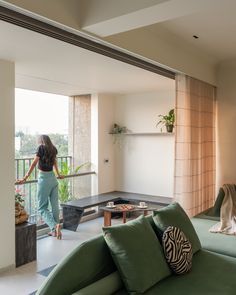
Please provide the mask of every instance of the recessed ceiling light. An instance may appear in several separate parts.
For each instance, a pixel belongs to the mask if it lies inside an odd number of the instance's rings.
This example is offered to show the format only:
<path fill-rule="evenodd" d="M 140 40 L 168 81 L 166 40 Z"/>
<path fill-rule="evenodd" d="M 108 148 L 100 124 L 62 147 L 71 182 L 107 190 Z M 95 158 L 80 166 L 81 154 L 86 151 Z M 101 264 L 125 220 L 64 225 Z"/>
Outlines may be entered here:
<path fill-rule="evenodd" d="M 198 39 L 199 37 L 197 35 L 193 35 L 193 38 Z"/>

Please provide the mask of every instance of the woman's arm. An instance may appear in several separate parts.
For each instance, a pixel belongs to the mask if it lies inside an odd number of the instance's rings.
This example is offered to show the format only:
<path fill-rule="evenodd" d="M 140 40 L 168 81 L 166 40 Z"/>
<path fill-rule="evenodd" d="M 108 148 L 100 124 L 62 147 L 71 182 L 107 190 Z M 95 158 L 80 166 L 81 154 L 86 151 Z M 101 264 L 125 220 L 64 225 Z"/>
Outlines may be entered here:
<path fill-rule="evenodd" d="M 37 156 L 36 155 L 28 171 L 23 178 L 24 179 L 19 180 L 18 179 L 16 183 L 19 184 L 23 184 L 31 174 L 38 162 L 39 161 L 39 157 Z"/>
<path fill-rule="evenodd" d="M 57 177 L 57 178 L 62 179 L 64 178 L 64 176 L 60 174 L 58 167 L 57 160 L 55 160 L 54 165 L 54 169 L 56 173 Z"/>

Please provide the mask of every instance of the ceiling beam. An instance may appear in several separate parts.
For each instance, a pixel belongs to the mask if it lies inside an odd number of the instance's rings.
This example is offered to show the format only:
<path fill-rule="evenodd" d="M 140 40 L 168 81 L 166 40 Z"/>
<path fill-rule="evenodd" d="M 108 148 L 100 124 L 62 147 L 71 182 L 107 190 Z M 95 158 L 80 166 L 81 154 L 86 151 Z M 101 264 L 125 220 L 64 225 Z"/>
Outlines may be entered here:
<path fill-rule="evenodd" d="M 91 51 L 126 63 L 169 78 L 175 79 L 175 72 L 142 59 L 121 51 L 96 42 L 92 40 L 86 38 L 67 31 L 29 16 L 13 10 L 0 6 L 0 20 L 25 28 L 30 30 L 53 38 Z"/>
<path fill-rule="evenodd" d="M 222 1 L 220 0 L 171 0 L 159 3 L 146 8 L 141 9 L 125 14 L 101 21 L 86 26 L 82 26 L 83 30 L 101 37 L 105 37 L 123 32 L 158 23 L 188 15 L 212 8 L 213 6 Z"/>

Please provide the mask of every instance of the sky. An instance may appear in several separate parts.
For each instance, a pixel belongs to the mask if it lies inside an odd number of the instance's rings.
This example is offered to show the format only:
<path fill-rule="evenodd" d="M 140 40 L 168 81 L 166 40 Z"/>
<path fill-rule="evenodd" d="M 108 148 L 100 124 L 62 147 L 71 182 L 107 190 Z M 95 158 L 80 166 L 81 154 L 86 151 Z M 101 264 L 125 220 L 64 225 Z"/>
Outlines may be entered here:
<path fill-rule="evenodd" d="M 15 91 L 15 127 L 16 131 L 23 131 L 24 133 L 35 134 L 46 134 L 53 133 L 68 134 L 68 97 L 64 96 L 47 93 L 33 91 L 29 90 L 20 89 L 16 88 Z"/>

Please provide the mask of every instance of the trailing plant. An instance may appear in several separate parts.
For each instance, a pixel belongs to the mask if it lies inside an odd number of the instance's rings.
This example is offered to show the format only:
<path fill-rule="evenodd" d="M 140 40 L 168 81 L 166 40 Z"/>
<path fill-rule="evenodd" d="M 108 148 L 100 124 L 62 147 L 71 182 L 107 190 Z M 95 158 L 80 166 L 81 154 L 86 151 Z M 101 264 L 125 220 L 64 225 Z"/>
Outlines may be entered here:
<path fill-rule="evenodd" d="M 113 126 L 112 130 L 111 131 L 112 134 L 119 134 L 126 133 L 128 131 L 127 127 L 123 126 L 123 127 L 115 123 Z"/>

